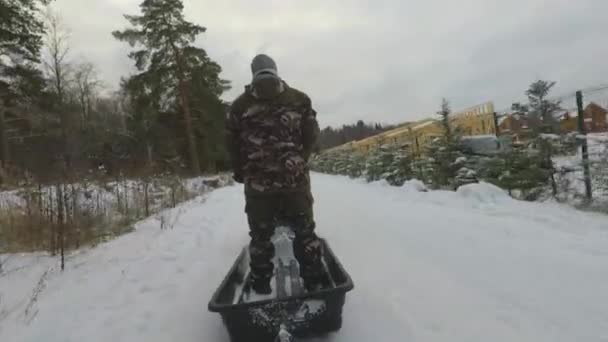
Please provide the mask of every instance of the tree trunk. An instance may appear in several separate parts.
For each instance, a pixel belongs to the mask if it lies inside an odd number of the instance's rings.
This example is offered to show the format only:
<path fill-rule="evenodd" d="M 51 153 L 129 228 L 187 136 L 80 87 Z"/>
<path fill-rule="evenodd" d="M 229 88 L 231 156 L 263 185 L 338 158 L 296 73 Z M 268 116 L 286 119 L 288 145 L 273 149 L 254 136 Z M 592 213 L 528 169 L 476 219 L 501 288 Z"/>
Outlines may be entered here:
<path fill-rule="evenodd" d="M 64 210 L 65 206 L 63 193 L 63 189 L 61 183 L 56 186 L 57 195 L 56 193 L 57 201 L 57 212 L 58 210 L 57 217 L 57 238 L 60 250 L 61 264 L 61 270 L 63 271 L 65 267 L 65 256 L 64 237 L 65 229 L 64 231 L 65 225 L 65 214 Z"/>
<path fill-rule="evenodd" d="M 80 121 L 81 119 L 80 126 L 81 130 L 84 130 L 85 126 L 86 128 L 87 114 L 87 104 L 83 94 L 81 94 L 79 99 L 81 108 L 81 116 Z"/>
<path fill-rule="evenodd" d="M 150 212 L 149 193 L 149 181 L 150 180 L 146 179 L 144 181 L 144 193 L 145 217 L 149 217 L 150 216 Z"/>
<path fill-rule="evenodd" d="M 179 92 L 184 113 L 184 118 L 190 158 L 191 170 L 194 175 L 198 175 L 201 173 L 199 157 L 196 142 L 192 125 L 192 119 L 191 112 L 186 92 L 186 85 L 184 80 L 180 80 Z"/>
<path fill-rule="evenodd" d="M 582 159 L 583 165 L 586 200 L 588 203 L 592 201 L 593 198 L 589 158 L 589 152 L 587 136 L 587 131 L 585 126 L 584 117 L 583 99 L 583 95 L 582 91 L 577 91 L 576 95 L 578 112 L 578 128 L 579 132 L 583 137 L 581 144 Z"/>
<path fill-rule="evenodd" d="M 147 141 L 146 145 L 147 159 L 147 165 L 150 170 L 150 172 L 153 168 L 154 163 L 153 158 L 153 146 L 150 141 Z"/>
<path fill-rule="evenodd" d="M 54 195 L 51 189 L 48 193 L 49 200 L 48 211 L 48 217 L 50 218 L 51 228 L 51 233 L 49 237 L 50 241 L 48 242 L 50 243 L 49 248 L 52 256 L 56 256 L 57 246 L 57 230 L 58 224 L 55 220 L 54 199 Z"/>
<path fill-rule="evenodd" d="M 38 209 L 39 211 L 37 219 L 37 242 L 40 247 L 44 246 L 43 226 L 42 222 L 44 222 L 45 213 L 43 195 L 42 190 L 42 186 L 39 182 L 37 193 Z M 51 222 L 52 225 L 52 219 Z"/>
<path fill-rule="evenodd" d="M 211 173 L 213 173 L 212 174 L 217 172 L 217 164 L 215 160 L 208 160 L 207 165 L 206 172 Z"/>
<path fill-rule="evenodd" d="M 0 105 L 0 168 L 6 168 L 6 164 L 9 158 L 8 139 L 6 132 L 6 128 L 4 114 L 4 108 Z"/>
<path fill-rule="evenodd" d="M 124 208 L 125 216 L 129 217 L 129 202 L 128 204 L 129 198 L 129 193 L 128 184 L 126 179 L 125 177 L 123 186 L 124 188 Z"/>
<path fill-rule="evenodd" d="M 188 95 L 188 91 L 184 73 L 184 68 L 180 52 L 176 45 L 172 41 L 171 45 L 177 67 L 178 91 L 178 95 L 184 114 L 185 127 L 191 167 L 191 172 L 195 175 L 199 175 L 201 172 L 200 164 L 197 146 L 192 124 L 192 118 L 190 105 Z"/>

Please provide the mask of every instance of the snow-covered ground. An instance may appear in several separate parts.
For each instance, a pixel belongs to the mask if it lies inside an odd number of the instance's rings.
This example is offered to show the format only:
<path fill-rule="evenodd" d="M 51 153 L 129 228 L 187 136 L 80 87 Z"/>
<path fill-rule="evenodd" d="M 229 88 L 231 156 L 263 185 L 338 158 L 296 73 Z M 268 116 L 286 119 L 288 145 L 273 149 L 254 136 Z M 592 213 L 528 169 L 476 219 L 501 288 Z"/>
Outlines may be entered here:
<path fill-rule="evenodd" d="M 347 294 L 343 330 L 322 340 L 335 342 L 404 341 L 531 341 L 608 341 L 608 216 L 586 213 L 559 204 L 517 202 L 498 189 L 486 184 L 468 185 L 455 192 L 419 192 L 412 183 L 401 189 L 378 183 L 365 184 L 342 177 L 316 175 L 312 177 L 319 234 L 327 238 L 355 282 L 355 289 Z M 4 255 L 3 272 L 0 276 L 0 341 L 56 342 L 81 341 L 181 341 L 229 342 L 219 316 L 206 311 L 207 302 L 248 238 L 241 186 L 229 186 L 195 199 L 165 213 L 174 223 L 171 229 L 160 230 L 158 219 L 151 218 L 138 224 L 136 231 L 92 249 L 80 251 L 69 258 L 66 271 L 59 274 L 55 261 L 40 255 Z"/>

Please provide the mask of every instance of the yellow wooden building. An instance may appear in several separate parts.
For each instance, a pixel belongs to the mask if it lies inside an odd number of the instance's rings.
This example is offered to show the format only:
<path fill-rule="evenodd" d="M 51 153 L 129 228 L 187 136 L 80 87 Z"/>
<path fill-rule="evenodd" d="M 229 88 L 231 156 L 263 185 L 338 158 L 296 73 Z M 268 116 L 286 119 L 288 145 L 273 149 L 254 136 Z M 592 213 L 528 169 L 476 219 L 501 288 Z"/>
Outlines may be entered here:
<path fill-rule="evenodd" d="M 443 128 L 441 122 L 434 119 L 425 119 L 420 121 L 405 123 L 392 130 L 370 137 L 357 141 L 352 142 L 326 150 L 326 152 L 345 151 L 351 151 L 354 153 L 366 153 L 374 149 L 383 145 L 390 145 L 397 146 L 409 150 L 411 154 L 418 155 L 423 154 L 425 150 L 434 139 L 443 135 Z M 464 135 L 470 136 L 481 135 L 491 135 L 495 134 L 496 130 L 494 118 L 494 106 L 492 102 L 489 102 L 451 114 L 450 126 Z"/>
<path fill-rule="evenodd" d="M 492 135 L 496 133 L 496 128 L 494 118 L 494 106 L 492 102 L 488 102 L 483 104 L 466 109 L 451 115 L 450 124 L 452 128 L 459 130 L 461 134 L 468 136 L 487 135 Z"/>

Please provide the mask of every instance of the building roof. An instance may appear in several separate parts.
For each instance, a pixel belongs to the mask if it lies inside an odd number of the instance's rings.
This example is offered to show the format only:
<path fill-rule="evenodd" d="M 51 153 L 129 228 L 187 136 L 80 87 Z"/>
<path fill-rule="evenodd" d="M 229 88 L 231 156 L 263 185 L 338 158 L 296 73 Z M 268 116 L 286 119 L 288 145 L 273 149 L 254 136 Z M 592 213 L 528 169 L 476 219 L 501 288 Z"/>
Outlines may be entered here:
<path fill-rule="evenodd" d="M 357 141 L 353 141 L 327 150 L 325 151 L 339 150 L 351 147 L 355 144 L 358 145 L 365 145 L 366 143 L 375 142 L 387 138 L 398 136 L 411 130 L 417 130 L 437 123 L 437 120 L 431 118 L 427 118 L 413 122 L 405 122 L 390 130 Z M 459 111 L 452 114 L 452 119 L 469 114 L 474 115 L 488 114 L 493 113 L 494 107 L 493 102 L 488 102 Z"/>
<path fill-rule="evenodd" d="M 494 112 L 494 105 L 492 101 L 489 101 L 484 103 L 474 106 L 455 112 L 451 114 L 451 120 L 456 120 L 458 117 L 472 115 L 476 116 L 481 115 L 485 115 L 490 114 Z"/>
<path fill-rule="evenodd" d="M 436 123 L 438 121 L 430 119 L 428 121 L 421 123 L 413 127 L 412 129 L 415 130 L 423 128 L 427 126 L 429 126 Z"/>
<path fill-rule="evenodd" d="M 607 110 L 603 107 L 594 102 L 592 102 L 584 109 L 587 110 L 596 110 L 606 114 L 608 114 L 608 110 Z"/>

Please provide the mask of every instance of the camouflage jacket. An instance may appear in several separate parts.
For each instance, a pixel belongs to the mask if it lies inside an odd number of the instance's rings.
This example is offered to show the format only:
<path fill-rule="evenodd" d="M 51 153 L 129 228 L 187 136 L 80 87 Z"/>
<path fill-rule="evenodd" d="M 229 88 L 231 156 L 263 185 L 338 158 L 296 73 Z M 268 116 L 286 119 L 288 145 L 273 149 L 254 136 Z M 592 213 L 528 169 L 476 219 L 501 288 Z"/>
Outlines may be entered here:
<path fill-rule="evenodd" d="M 233 102 L 227 120 L 227 136 L 230 153 L 236 179 L 244 183 L 247 191 L 251 191 L 267 193 L 297 191 L 309 189 L 309 175 L 308 160 L 316 146 L 319 130 L 315 112 L 307 95 L 284 84 L 284 91 L 274 99 L 264 100 L 256 98 L 247 86 L 244 93 Z"/>

